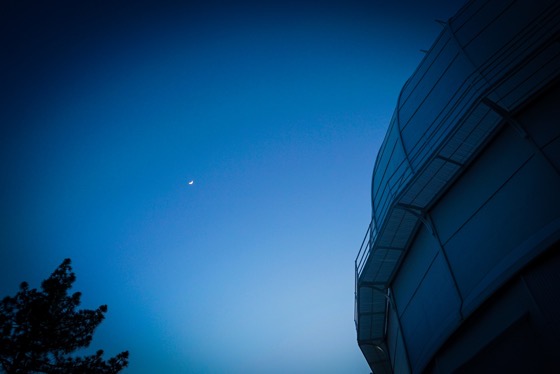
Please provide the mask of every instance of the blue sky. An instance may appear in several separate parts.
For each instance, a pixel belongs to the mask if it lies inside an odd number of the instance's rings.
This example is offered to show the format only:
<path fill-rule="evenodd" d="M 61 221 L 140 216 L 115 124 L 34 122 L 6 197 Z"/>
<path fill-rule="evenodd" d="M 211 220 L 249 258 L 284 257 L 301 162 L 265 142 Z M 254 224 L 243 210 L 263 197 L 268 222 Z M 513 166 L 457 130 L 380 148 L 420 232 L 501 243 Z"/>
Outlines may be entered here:
<path fill-rule="evenodd" d="M 109 306 L 109 314 L 96 333 L 92 347 L 113 355 L 127 348 L 132 353 L 128 373 L 369 373 L 356 341 L 353 317 L 353 261 L 370 218 L 370 180 L 375 157 L 402 87 L 440 31 L 434 19 L 448 19 L 459 7 L 458 2 L 432 1 L 426 3 L 374 1 L 279 2 L 149 2 L 93 4 L 9 2 L 2 5 L 2 103 L 0 141 L 0 292 L 13 295 L 22 279 L 37 287 L 65 257 L 71 257 L 78 278 L 75 288 L 83 292 L 83 307 Z"/>

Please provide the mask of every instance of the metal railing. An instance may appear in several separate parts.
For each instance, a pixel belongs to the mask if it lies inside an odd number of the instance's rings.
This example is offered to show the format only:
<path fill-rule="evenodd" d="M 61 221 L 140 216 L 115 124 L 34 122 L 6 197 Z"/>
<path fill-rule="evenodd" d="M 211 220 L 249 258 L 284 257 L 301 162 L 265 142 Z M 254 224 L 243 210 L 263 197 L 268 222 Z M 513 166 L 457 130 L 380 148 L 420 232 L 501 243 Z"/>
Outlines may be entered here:
<path fill-rule="evenodd" d="M 374 218 L 372 217 L 369 224 L 365 235 L 360 247 L 359 251 L 355 260 L 355 295 L 354 316 L 354 320 L 357 328 L 358 322 L 358 288 L 359 278 L 366 264 L 370 254 L 373 243 L 375 239 L 376 234 L 376 230 L 374 230 Z"/>
<path fill-rule="evenodd" d="M 355 260 L 355 269 L 357 277 L 358 278 L 362 271 L 366 263 L 369 256 L 374 239 L 375 234 L 374 231 L 374 224 L 373 217 L 369 224 L 365 235 L 360 247 L 359 251 Z"/>

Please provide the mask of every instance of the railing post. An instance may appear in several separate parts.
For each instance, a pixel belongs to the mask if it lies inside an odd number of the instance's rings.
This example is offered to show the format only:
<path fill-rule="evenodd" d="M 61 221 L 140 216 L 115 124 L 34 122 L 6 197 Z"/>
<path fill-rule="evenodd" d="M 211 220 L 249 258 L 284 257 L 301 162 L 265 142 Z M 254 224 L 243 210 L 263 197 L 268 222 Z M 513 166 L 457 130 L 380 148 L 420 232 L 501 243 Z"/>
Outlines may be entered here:
<path fill-rule="evenodd" d="M 367 228 L 366 233 L 362 242 L 358 253 L 355 260 L 355 297 L 354 318 L 356 329 L 358 329 L 359 317 L 358 306 L 359 308 L 359 280 L 360 274 L 363 269 L 364 263 L 369 255 L 369 251 L 371 250 L 372 230 L 373 218 L 372 218 Z"/>

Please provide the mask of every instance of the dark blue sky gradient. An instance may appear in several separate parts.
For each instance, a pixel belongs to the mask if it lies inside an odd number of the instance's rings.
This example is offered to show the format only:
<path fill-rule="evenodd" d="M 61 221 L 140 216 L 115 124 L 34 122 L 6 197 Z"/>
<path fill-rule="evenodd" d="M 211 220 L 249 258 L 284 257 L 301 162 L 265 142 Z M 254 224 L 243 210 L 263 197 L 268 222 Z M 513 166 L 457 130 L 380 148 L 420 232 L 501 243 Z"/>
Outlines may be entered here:
<path fill-rule="evenodd" d="M 3 57 L 0 61 L 1 106 L 0 158 L 0 292 L 12 295 L 22 279 L 36 286 L 66 257 L 72 258 L 85 308 L 107 303 L 110 311 L 96 334 L 92 348 L 104 348 L 109 356 L 127 348 L 131 353 L 130 373 L 368 373 L 368 368 L 356 344 L 353 317 L 353 262 L 370 217 L 370 179 L 376 154 L 402 87 L 440 31 L 434 19 L 448 19 L 462 2 L 342 1 L 316 2 L 150 2 L 48 2 L 7 1 L 0 8 Z"/>

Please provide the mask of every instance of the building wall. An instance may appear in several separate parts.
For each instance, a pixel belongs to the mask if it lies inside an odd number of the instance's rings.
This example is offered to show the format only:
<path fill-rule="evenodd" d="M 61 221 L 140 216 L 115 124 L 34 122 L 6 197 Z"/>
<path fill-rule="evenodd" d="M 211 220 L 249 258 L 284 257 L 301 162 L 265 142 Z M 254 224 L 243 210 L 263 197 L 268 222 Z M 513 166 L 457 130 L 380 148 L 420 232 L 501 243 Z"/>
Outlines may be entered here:
<path fill-rule="evenodd" d="M 451 354 L 453 348 L 446 348 L 453 333 L 467 322 L 483 303 L 494 298 L 497 292 L 539 257 L 556 248 L 552 245 L 560 239 L 560 109 L 560 86 L 556 85 L 535 99 L 514 116 L 517 123 L 526 131 L 527 135 L 515 128 L 515 124 L 504 123 L 503 127 L 460 177 L 427 212 L 425 222 L 416 235 L 391 285 L 393 297 L 393 311 L 389 315 L 388 341 L 392 358 L 396 363 L 402 361 L 399 345 L 406 346 L 411 372 L 421 372 L 432 360 L 438 350 L 446 364 L 444 372 L 453 366 L 457 368 L 468 355 Z M 469 345 L 471 355 L 480 354 L 479 362 L 484 362 L 484 344 L 508 326 L 519 324 L 511 331 L 530 331 L 530 326 L 520 317 L 526 314 L 524 299 L 531 297 L 516 289 L 525 287 L 521 281 L 519 285 L 511 286 L 505 301 L 495 307 L 497 318 L 502 323 L 488 329 L 481 327 L 483 322 L 477 324 L 483 336 Z M 486 359 L 499 360 L 499 355 L 486 353 Z M 548 296 L 560 299 L 557 287 Z M 465 371 L 472 372 L 479 365 L 464 366 Z M 560 338 L 548 342 L 560 348 Z M 555 272 L 560 275 L 560 267 L 557 260 Z M 402 372 L 394 365 L 395 372 Z M 400 342 L 400 333 L 405 341 Z"/>
<path fill-rule="evenodd" d="M 442 24 L 442 31 L 416 70 L 403 87 L 386 136 L 377 156 L 372 179 L 372 219 L 356 260 L 356 321 L 358 344 L 375 373 L 420 372 L 429 367 L 438 368 L 436 357 L 443 355 L 450 341 L 473 317 L 486 303 L 560 239 L 560 92 L 560 3 L 554 0 L 470 0 L 447 22 Z M 513 325 L 521 329 L 531 327 L 520 320 Z M 474 351 L 484 351 L 480 342 L 472 345 Z"/>
<path fill-rule="evenodd" d="M 510 280 L 477 310 L 469 318 L 452 336 L 433 358 L 425 372 L 430 373 L 488 373 L 492 372 L 527 373 L 560 373 L 560 364 L 557 356 L 558 346 L 560 306 L 558 296 L 560 292 L 560 249 L 557 244 L 544 255 L 539 257 Z"/>

